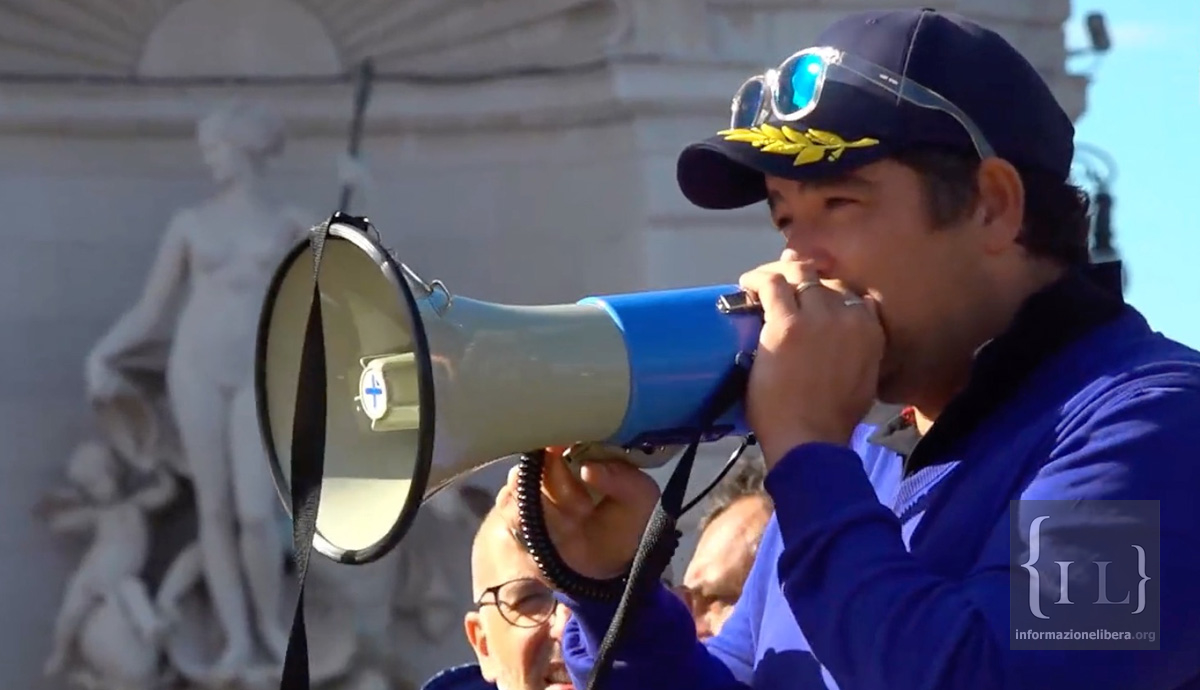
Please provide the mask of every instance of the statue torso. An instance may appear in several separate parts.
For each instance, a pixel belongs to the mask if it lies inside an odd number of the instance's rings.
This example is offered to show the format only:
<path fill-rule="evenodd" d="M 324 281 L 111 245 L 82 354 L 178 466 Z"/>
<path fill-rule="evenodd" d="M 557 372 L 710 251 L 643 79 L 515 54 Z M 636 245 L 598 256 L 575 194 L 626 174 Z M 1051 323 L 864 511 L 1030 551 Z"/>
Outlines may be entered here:
<path fill-rule="evenodd" d="M 235 386 L 249 383 L 258 318 L 270 279 L 286 252 L 298 243 L 302 226 L 284 210 L 261 201 L 240 202 L 215 199 L 180 214 L 176 221 L 180 224 L 188 246 L 189 293 L 178 324 L 172 356 L 191 366 L 202 367 L 207 375 Z"/>
<path fill-rule="evenodd" d="M 81 568 L 97 579 L 93 584 L 102 588 L 115 588 L 124 578 L 137 575 L 145 563 L 149 538 L 146 520 L 139 507 L 130 502 L 102 507 L 97 517 L 96 532 L 92 548 Z"/>

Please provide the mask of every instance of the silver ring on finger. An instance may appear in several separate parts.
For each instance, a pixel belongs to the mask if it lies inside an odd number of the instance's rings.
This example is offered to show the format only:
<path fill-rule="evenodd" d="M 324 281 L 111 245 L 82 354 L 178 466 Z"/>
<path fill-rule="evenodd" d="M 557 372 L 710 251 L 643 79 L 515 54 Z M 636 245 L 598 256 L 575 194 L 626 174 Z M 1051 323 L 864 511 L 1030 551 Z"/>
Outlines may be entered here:
<path fill-rule="evenodd" d="M 798 302 L 803 292 L 811 288 L 823 286 L 819 281 L 805 281 L 796 286 L 795 291 L 795 296 Z"/>
<path fill-rule="evenodd" d="M 848 307 L 860 306 L 865 304 L 864 300 L 860 298 L 855 297 L 844 300 L 843 304 Z"/>

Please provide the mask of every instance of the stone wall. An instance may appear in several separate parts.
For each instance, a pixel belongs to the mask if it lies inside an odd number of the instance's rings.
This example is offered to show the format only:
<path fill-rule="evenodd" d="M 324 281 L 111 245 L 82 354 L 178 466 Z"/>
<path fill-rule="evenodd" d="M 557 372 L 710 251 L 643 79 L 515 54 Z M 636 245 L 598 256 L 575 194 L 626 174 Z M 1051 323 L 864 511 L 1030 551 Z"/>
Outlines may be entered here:
<path fill-rule="evenodd" d="M 377 83 L 367 118 L 366 159 L 376 182 L 356 210 L 368 212 L 389 244 L 425 278 L 440 278 L 461 295 L 519 303 L 571 301 L 588 294 L 728 281 L 779 250 L 762 210 L 706 213 L 690 207 L 674 186 L 674 158 L 682 144 L 722 127 L 732 90 L 751 72 L 779 61 L 843 11 L 900 2 L 727 0 L 495 0 L 484 5 L 466 0 L 189 0 L 185 2 L 6 0 L 0 3 L 0 72 L 165 76 L 229 74 L 269 76 L 335 73 L 372 54 L 380 71 L 458 76 L 454 83 L 430 84 L 423 79 Z M 59 687 L 39 675 L 64 582 L 82 546 L 53 536 L 30 515 L 39 494 L 61 478 L 64 461 L 92 424 L 83 401 L 82 360 L 97 338 L 138 295 L 159 239 L 172 212 L 210 193 L 211 185 L 195 146 L 194 121 L 217 104 L 235 97 L 270 101 L 288 116 L 292 137 L 270 180 L 276 193 L 311 211 L 314 222 L 333 209 L 339 191 L 334 160 L 343 148 L 352 101 L 352 86 L 141 86 L 17 80 L 0 78 L 0 208 L 5 209 L 0 257 L 0 344 L 0 437 L 5 439 L 0 497 L 0 594 L 5 602 L 0 647 L 0 686 L 32 690 Z M 1084 81 L 1063 73 L 1062 23 L 1069 14 L 1068 0 L 995 2 L 934 2 L 987 20 L 1013 40 L 1050 79 L 1067 109 L 1077 117 L 1084 109 Z M 416 662 L 421 676 L 468 653 L 457 637 Z M 730 448 L 714 447 L 693 485 L 701 488 Z M 507 70 L 542 70 L 528 76 L 475 81 L 472 73 Z"/>

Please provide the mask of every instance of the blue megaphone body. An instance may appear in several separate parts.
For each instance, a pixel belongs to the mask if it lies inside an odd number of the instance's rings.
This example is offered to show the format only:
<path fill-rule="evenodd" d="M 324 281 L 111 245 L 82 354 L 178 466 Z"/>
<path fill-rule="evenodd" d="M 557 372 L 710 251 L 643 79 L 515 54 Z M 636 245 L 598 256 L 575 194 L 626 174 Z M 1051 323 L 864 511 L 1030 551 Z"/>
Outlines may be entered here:
<path fill-rule="evenodd" d="M 629 364 L 630 383 L 627 407 L 621 426 L 606 442 L 617 446 L 668 446 L 688 443 L 696 432 L 697 415 L 705 401 L 713 397 L 730 367 L 739 366 L 737 356 L 755 352 L 762 324 L 761 313 L 734 284 L 587 297 L 578 304 L 602 307 L 622 334 Z M 705 433 L 705 442 L 733 434 L 742 436 L 749 432 L 740 400 L 719 416 Z"/>

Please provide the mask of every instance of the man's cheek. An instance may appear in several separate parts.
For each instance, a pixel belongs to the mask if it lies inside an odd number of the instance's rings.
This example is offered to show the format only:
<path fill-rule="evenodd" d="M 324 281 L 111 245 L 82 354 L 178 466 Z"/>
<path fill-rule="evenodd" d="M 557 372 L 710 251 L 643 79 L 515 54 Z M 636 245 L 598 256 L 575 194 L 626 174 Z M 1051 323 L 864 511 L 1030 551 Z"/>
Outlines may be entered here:
<path fill-rule="evenodd" d="M 733 613 L 734 607 L 731 605 L 722 605 L 713 615 L 713 635 L 717 634 Z"/>
<path fill-rule="evenodd" d="M 514 642 L 520 654 L 514 655 L 514 661 L 519 660 L 520 675 L 522 679 L 534 687 L 540 687 L 540 675 L 544 673 L 551 654 L 553 642 L 544 627 L 539 629 L 527 630 L 520 630 L 521 634 L 515 637 Z"/>

